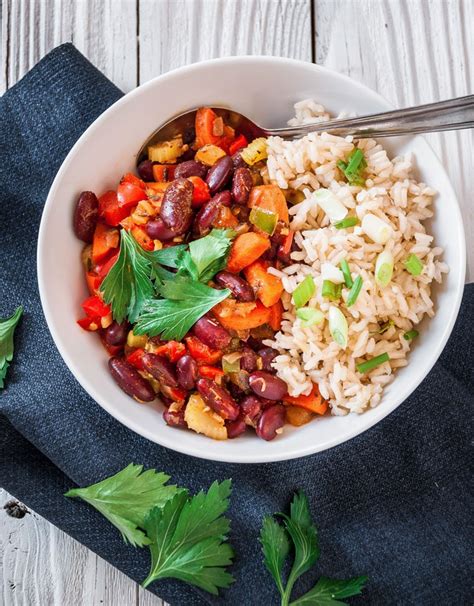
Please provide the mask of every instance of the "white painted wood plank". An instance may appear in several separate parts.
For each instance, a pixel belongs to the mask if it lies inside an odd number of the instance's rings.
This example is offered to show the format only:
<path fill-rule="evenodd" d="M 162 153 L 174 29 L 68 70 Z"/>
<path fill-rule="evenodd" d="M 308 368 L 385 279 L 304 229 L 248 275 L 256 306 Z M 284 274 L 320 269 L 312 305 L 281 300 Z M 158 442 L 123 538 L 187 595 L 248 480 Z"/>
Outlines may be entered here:
<path fill-rule="evenodd" d="M 140 82 L 144 82 L 171 69 L 187 64 L 211 58 L 242 54 L 272 54 L 311 61 L 311 20 L 310 0 L 162 0 L 158 2 L 151 0 L 140 0 L 139 6 L 140 40 L 139 62 Z"/>
<path fill-rule="evenodd" d="M 474 44 L 473 40 L 474 4 L 471 0 L 315 0 L 316 62 L 346 74 L 376 90 L 398 107 L 408 106 L 473 93 L 474 73 Z M 472 177 L 474 170 L 474 136 L 471 130 L 427 135 L 427 138 L 445 166 L 460 202 L 463 215 L 468 246 L 468 262 L 467 281 L 474 281 L 474 184 Z"/>

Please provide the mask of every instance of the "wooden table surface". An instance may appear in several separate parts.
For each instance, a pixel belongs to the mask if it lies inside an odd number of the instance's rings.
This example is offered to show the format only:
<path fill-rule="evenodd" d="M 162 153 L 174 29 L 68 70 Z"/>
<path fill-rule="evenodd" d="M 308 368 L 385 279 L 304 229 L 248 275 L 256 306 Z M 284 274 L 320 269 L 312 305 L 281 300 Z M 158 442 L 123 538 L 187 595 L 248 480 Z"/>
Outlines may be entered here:
<path fill-rule="evenodd" d="M 413 105 L 473 93 L 474 72 L 473 45 L 474 0 L 2 0 L 0 93 L 13 86 L 48 50 L 69 40 L 116 84 L 125 91 L 173 68 L 208 58 L 242 54 L 262 54 L 284 56 L 315 62 L 346 74 L 376 90 L 398 107 Z M 161 602 L 91 552 L 33 513 L 20 520 L 13 519 L 0 510 L 0 605 L 36 606 L 159 606 Z M 429 135 L 428 139 L 447 169 L 462 208 L 468 245 L 468 281 L 474 280 L 474 165 L 474 145 L 473 130 Z M 0 506 L 10 497 L 0 491 Z"/>

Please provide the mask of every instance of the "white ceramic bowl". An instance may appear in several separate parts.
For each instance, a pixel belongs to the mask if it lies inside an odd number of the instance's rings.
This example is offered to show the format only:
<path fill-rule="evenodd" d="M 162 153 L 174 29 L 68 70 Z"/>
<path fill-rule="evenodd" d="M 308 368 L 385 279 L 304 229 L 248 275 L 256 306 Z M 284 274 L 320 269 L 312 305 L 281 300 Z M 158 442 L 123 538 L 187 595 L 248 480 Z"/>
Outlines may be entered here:
<path fill-rule="evenodd" d="M 88 128 L 69 153 L 55 179 L 46 203 L 39 232 L 38 253 L 39 288 L 45 316 L 56 345 L 69 368 L 83 387 L 104 409 L 129 428 L 147 438 L 164 446 L 191 455 L 213 460 L 244 463 L 269 462 L 305 456 L 338 445 L 371 427 L 391 412 L 412 393 L 436 362 L 452 330 L 460 306 L 465 274 L 465 243 L 462 220 L 454 192 L 440 162 L 423 138 L 419 137 L 385 141 L 391 152 L 414 151 L 420 178 L 438 191 L 431 229 L 437 244 L 445 249 L 444 259 L 451 268 L 441 287 L 434 288 L 437 311 L 436 316 L 425 323 L 409 357 L 409 365 L 400 370 L 392 384 L 387 388 L 379 406 L 363 414 L 344 417 L 324 417 L 300 428 L 287 427 L 282 435 L 270 443 L 260 440 L 252 433 L 238 439 L 218 442 L 189 431 L 179 431 L 165 425 L 161 413 L 161 405 L 140 405 L 123 393 L 110 376 L 107 367 L 107 355 L 98 338 L 82 330 L 75 322 L 81 314 L 80 303 L 87 294 L 80 258 L 82 246 L 72 232 L 72 213 L 78 195 L 83 189 L 100 193 L 116 186 L 121 175 L 134 168 L 136 153 L 149 134 L 172 116 L 198 106 L 212 105 L 232 107 L 268 127 L 284 125 L 291 116 L 294 102 L 310 97 L 315 98 L 334 114 L 344 109 L 364 114 L 390 109 L 390 105 L 380 95 L 344 76 L 309 63 L 273 57 L 234 57 L 203 62 L 169 72 L 141 86 L 113 105 Z"/>

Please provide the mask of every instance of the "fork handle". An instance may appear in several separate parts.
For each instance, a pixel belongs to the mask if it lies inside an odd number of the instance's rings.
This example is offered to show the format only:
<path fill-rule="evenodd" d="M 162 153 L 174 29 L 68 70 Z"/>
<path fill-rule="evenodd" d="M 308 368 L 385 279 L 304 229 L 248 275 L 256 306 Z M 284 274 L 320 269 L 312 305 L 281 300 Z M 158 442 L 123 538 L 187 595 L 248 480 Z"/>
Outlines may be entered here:
<path fill-rule="evenodd" d="M 470 128 L 474 128 L 474 94 L 462 97 L 414 107 L 365 116 L 340 120 L 336 119 L 319 123 L 275 129 L 269 129 L 265 131 L 266 136 L 275 135 L 283 137 L 294 137 L 303 136 L 313 132 L 328 132 L 335 135 L 342 136 L 352 135 L 356 138 L 379 137 L 385 137 Z"/>

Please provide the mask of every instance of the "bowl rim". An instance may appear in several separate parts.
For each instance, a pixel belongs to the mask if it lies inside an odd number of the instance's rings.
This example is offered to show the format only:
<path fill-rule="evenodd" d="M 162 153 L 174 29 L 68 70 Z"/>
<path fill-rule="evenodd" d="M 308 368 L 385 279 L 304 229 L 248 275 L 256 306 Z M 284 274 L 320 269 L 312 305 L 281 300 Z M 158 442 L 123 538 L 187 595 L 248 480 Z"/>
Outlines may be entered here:
<path fill-rule="evenodd" d="M 206 456 L 206 440 L 202 439 L 202 448 L 163 436 L 159 436 L 138 426 L 128 415 L 119 411 L 101 395 L 77 367 L 73 355 L 69 354 L 55 325 L 54 318 L 48 304 L 46 282 L 46 268 L 43 262 L 46 243 L 45 233 L 49 218 L 54 208 L 53 202 L 65 172 L 73 161 L 77 150 L 91 134 L 101 127 L 102 123 L 112 115 L 120 111 L 122 106 L 129 103 L 156 84 L 217 63 L 231 65 L 237 63 L 277 63 L 302 67 L 334 76 L 369 95 L 390 110 L 394 107 L 387 99 L 369 87 L 344 74 L 309 61 L 265 55 L 238 55 L 206 60 L 179 67 L 156 77 L 132 90 L 115 102 L 88 126 L 73 146 L 62 163 L 51 185 L 43 210 L 38 234 L 37 253 L 37 270 L 40 299 L 47 325 L 58 351 L 74 377 L 82 387 L 99 405 L 127 428 L 157 444 L 183 454 L 212 461 L 232 463 L 270 463 L 304 457 L 338 446 L 368 430 L 399 407 L 417 388 L 436 363 L 447 342 L 457 318 L 462 299 L 466 268 L 466 244 L 464 226 L 459 203 L 449 177 L 431 145 L 420 135 L 415 135 L 412 140 L 420 140 L 431 154 L 430 160 L 445 177 L 460 244 L 461 256 L 458 260 L 457 281 L 452 289 L 456 289 L 449 319 L 444 327 L 436 348 L 430 352 L 429 362 L 424 364 L 416 379 L 401 385 L 394 403 L 390 406 L 382 405 L 372 409 L 372 414 L 363 427 L 352 428 L 348 422 L 346 431 L 321 445 L 309 443 L 288 453 L 283 446 L 279 453 L 267 454 L 248 454 L 237 446 L 231 454 L 227 452 Z"/>

